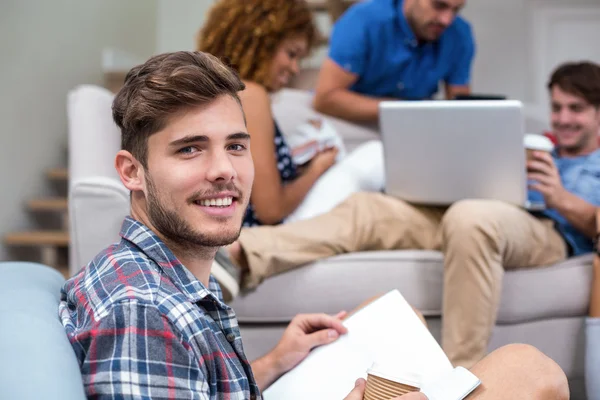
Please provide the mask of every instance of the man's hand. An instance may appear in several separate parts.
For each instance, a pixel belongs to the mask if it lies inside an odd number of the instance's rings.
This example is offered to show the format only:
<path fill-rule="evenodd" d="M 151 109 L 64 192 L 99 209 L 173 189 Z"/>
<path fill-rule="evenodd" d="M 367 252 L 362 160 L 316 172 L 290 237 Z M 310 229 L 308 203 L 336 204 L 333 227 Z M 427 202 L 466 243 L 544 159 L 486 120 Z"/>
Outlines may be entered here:
<path fill-rule="evenodd" d="M 294 317 L 286 329 L 280 341 L 272 352 L 277 360 L 279 372 L 282 374 L 290 370 L 300 363 L 309 353 L 315 347 L 333 342 L 341 335 L 347 333 L 347 329 L 343 325 L 341 320 L 348 314 L 344 311 L 334 316 L 330 316 L 325 314 L 300 314 Z"/>
<path fill-rule="evenodd" d="M 365 379 L 360 379 L 356 380 L 355 387 L 350 393 L 344 400 L 361 400 L 363 399 L 366 383 Z M 422 393 L 418 392 L 415 392 L 407 394 L 391 399 L 392 400 L 427 400 L 427 397 Z"/>
<path fill-rule="evenodd" d="M 252 369 L 259 387 L 261 391 L 265 389 L 280 376 L 298 365 L 309 353 L 315 347 L 331 343 L 348 331 L 342 324 L 342 319 L 348 314 L 343 311 L 334 316 L 323 314 L 299 314 L 292 320 L 284 332 L 280 341 L 272 351 L 252 364 Z"/>
<path fill-rule="evenodd" d="M 531 189 L 538 191 L 544 196 L 545 203 L 548 208 L 559 208 L 559 206 L 568 193 L 562 184 L 559 172 L 550 154 L 546 152 L 534 152 L 535 160 L 527 161 L 528 179 L 536 181 L 534 184 L 530 185 Z"/>

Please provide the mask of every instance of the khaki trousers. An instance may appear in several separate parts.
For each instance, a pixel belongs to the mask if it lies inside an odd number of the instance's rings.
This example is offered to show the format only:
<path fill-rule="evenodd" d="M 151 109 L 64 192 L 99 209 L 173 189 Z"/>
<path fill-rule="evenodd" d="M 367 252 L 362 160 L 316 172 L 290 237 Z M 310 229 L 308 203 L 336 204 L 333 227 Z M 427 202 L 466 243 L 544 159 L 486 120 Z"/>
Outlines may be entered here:
<path fill-rule="evenodd" d="M 549 220 L 539 220 L 520 208 L 499 201 L 481 200 L 467 200 L 458 202 L 448 208 L 419 207 L 380 193 L 357 193 L 328 213 L 312 219 L 278 226 L 243 229 L 240 238 L 250 269 L 246 283 L 246 287 L 254 287 L 267 277 L 298 267 L 316 260 L 343 253 L 374 250 L 411 249 L 435 249 L 444 252 L 444 283 L 442 331 L 442 347 L 453 364 L 470 368 L 485 356 L 488 342 L 495 322 L 499 305 L 504 269 L 541 266 L 563 260 L 567 254 L 566 244 Z"/>

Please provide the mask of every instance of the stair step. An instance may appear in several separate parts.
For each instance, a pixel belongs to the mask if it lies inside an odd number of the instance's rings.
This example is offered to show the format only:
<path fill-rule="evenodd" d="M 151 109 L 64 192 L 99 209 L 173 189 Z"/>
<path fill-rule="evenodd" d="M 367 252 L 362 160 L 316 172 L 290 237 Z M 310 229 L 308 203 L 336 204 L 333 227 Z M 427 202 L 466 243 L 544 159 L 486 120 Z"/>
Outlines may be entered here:
<path fill-rule="evenodd" d="M 48 170 L 47 173 L 47 177 L 52 180 L 60 180 L 64 181 L 68 180 L 68 168 L 59 167 L 57 168 L 53 168 Z"/>
<path fill-rule="evenodd" d="M 52 246 L 67 247 L 69 244 L 69 233 L 66 231 L 55 231 L 48 230 L 44 231 L 36 231 L 16 232 L 7 234 L 4 238 L 4 242 L 6 245 L 19 246 Z"/>
<path fill-rule="evenodd" d="M 28 202 L 28 208 L 33 211 L 51 211 L 66 212 L 68 209 L 68 205 L 67 198 L 43 198 L 39 199 L 35 199 Z"/>

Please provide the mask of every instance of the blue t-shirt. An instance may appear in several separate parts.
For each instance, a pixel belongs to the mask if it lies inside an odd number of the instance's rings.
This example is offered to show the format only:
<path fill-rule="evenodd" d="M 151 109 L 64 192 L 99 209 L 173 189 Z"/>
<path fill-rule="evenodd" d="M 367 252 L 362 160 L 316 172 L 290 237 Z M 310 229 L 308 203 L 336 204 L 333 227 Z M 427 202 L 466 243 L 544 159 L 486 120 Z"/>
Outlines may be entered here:
<path fill-rule="evenodd" d="M 595 206 L 600 206 L 600 149 L 586 156 L 570 158 L 568 157 L 559 157 L 556 152 L 553 158 L 559 172 L 563 186 L 568 191 Z M 591 252 L 593 251 L 593 244 L 592 240 L 577 230 L 555 209 L 548 209 L 534 214 L 552 219 L 555 223 L 556 228 L 561 234 L 572 250 L 574 255 L 578 255 Z M 530 191 L 529 198 L 531 199 L 538 194 Z"/>
<path fill-rule="evenodd" d="M 275 130 L 274 137 L 275 151 L 277 162 L 277 166 L 282 183 L 290 182 L 296 179 L 298 175 L 297 167 L 292 160 L 290 150 L 284 137 L 276 123 L 275 124 Z M 262 225 L 257 216 L 253 205 L 250 203 L 247 209 L 243 222 L 243 227 L 249 227 Z"/>
<path fill-rule="evenodd" d="M 404 15 L 402 0 L 366 0 L 353 6 L 335 23 L 330 39 L 329 57 L 344 69 L 358 75 L 358 79 L 350 89 L 361 94 L 379 97 L 389 97 L 410 100 L 419 100 L 431 98 L 438 90 L 439 81 L 443 81 L 451 85 L 461 86 L 470 84 L 471 65 L 475 52 L 475 44 L 470 24 L 460 17 L 456 17 L 452 24 L 447 28 L 437 41 L 419 44 Z"/>

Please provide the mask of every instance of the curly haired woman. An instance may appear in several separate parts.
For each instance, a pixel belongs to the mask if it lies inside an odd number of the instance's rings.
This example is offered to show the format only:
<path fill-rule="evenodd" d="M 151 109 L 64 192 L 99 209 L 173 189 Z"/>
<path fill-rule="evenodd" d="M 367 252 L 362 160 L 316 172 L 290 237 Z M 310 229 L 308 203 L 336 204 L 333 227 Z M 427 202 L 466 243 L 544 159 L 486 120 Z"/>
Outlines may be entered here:
<path fill-rule="evenodd" d="M 249 208 L 244 221 L 244 226 L 269 225 L 309 218 L 329 211 L 351 194 L 358 191 L 377 191 L 383 188 L 383 156 L 380 141 L 366 143 L 338 162 L 338 148 L 332 147 L 320 151 L 306 164 L 299 167 L 293 161 L 289 147 L 273 116 L 270 95 L 286 86 L 299 71 L 299 62 L 309 53 L 317 38 L 318 32 L 313 22 L 313 16 L 303 0 L 220 0 L 213 6 L 199 35 L 197 49 L 215 55 L 236 69 L 246 84 L 246 90 L 241 94 L 242 104 L 247 120 L 248 130 L 252 137 L 252 151 L 256 176 Z"/>

